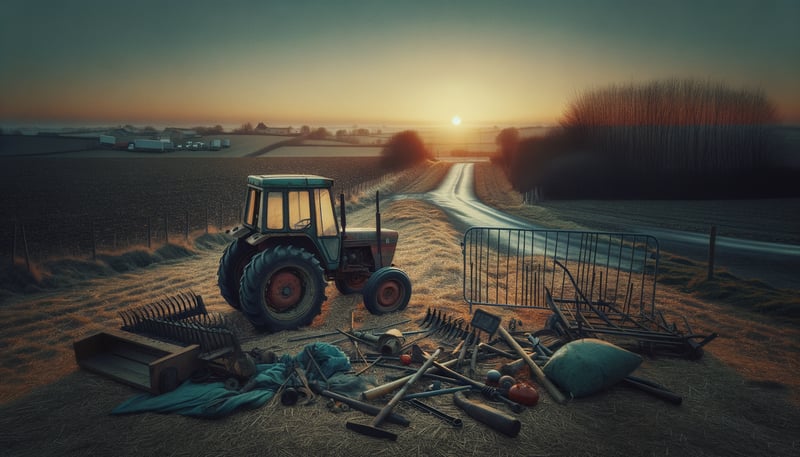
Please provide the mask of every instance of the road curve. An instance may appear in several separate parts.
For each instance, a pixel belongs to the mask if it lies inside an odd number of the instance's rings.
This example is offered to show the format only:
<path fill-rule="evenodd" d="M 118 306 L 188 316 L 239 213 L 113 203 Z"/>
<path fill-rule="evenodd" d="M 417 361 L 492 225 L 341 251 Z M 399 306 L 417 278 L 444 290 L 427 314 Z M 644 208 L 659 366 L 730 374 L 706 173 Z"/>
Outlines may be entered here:
<path fill-rule="evenodd" d="M 800 246 L 796 245 L 753 241 L 728 237 L 717 237 L 715 252 L 715 265 L 727 269 L 737 277 L 757 279 L 774 287 L 800 289 Z M 474 163 L 455 163 L 437 189 L 419 197 L 440 207 L 453 219 L 453 223 L 462 230 L 475 226 L 539 229 L 544 228 L 481 203 L 474 194 Z M 709 235 L 651 227 L 631 225 L 625 228 L 625 232 L 648 234 L 657 238 L 662 251 L 686 257 L 704 263 L 708 260 Z"/>
<path fill-rule="evenodd" d="M 481 203 L 476 196 L 474 190 L 474 163 L 455 163 L 436 190 L 425 194 L 424 199 L 440 207 L 456 220 L 456 224 L 462 228 L 473 226 L 501 227 L 535 229 L 541 228 L 521 219 Z"/>

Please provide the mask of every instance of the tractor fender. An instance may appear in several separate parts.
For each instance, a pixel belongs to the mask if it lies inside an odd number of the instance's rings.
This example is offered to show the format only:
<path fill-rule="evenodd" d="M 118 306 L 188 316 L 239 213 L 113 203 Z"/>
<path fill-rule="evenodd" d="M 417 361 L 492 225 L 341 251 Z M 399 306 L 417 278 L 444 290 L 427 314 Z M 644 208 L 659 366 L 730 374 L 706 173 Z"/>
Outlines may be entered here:
<path fill-rule="evenodd" d="M 235 238 L 240 239 L 245 238 L 249 236 L 256 231 L 243 225 L 240 225 L 226 231 L 226 233 Z"/>

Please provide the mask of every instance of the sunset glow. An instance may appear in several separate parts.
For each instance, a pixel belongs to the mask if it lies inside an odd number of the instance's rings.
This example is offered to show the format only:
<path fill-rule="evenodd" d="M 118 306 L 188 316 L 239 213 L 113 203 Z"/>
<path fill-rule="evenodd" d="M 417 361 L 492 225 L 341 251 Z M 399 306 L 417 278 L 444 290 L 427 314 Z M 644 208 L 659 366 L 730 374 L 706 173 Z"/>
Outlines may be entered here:
<path fill-rule="evenodd" d="M 0 124 L 55 121 L 176 124 L 237 124 L 247 122 L 275 125 L 387 123 L 392 124 L 442 124 L 443 118 L 458 126 L 453 111 L 472 125 L 557 123 L 568 102 L 577 92 L 602 86 L 677 77 L 718 80 L 736 88 L 761 88 L 775 104 L 781 121 L 800 122 L 800 59 L 800 35 L 795 24 L 800 16 L 800 2 L 764 3 L 733 0 L 723 10 L 713 2 L 613 2 L 535 1 L 497 4 L 466 0 L 454 11 L 448 3 L 412 1 L 345 4 L 307 0 L 220 5 L 202 2 L 191 6 L 145 0 L 133 11 L 122 3 L 87 0 L 73 5 L 55 1 L 29 2 L 15 0 L 4 6 L 0 21 Z"/>

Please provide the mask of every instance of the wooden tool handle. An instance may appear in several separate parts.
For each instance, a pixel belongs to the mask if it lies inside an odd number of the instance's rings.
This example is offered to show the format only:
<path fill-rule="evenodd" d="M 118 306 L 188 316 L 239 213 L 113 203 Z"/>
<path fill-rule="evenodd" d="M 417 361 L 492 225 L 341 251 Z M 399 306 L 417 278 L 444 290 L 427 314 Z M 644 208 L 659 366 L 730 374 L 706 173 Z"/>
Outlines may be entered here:
<path fill-rule="evenodd" d="M 388 394 L 400 388 L 408 382 L 415 374 L 412 374 L 407 376 L 373 388 L 362 392 L 361 397 L 364 400 L 373 400 Z M 448 367 L 456 363 L 458 359 L 453 359 L 441 364 Z M 437 368 L 433 367 L 424 372 L 434 371 Z"/>
<path fill-rule="evenodd" d="M 544 386 L 548 392 L 557 402 L 562 404 L 566 402 L 566 398 L 550 380 L 546 376 L 544 373 L 527 353 L 523 349 L 515 339 L 502 326 L 498 326 L 498 330 L 510 347 L 514 349 L 517 353 L 528 365 L 531 369 L 538 382 Z"/>
<path fill-rule="evenodd" d="M 467 399 L 463 393 L 459 392 L 453 395 L 454 404 L 466 412 L 471 417 L 497 431 L 511 437 L 517 436 L 521 428 L 521 423 L 519 419 L 504 412 L 487 405 Z"/>
<path fill-rule="evenodd" d="M 435 361 L 437 357 L 441 354 L 443 348 L 438 348 L 412 376 L 393 397 L 390 401 L 379 413 L 375 418 L 372 425 L 376 427 L 385 419 L 388 414 L 390 414 L 395 405 L 402 399 L 410 386 L 412 386 Z"/>

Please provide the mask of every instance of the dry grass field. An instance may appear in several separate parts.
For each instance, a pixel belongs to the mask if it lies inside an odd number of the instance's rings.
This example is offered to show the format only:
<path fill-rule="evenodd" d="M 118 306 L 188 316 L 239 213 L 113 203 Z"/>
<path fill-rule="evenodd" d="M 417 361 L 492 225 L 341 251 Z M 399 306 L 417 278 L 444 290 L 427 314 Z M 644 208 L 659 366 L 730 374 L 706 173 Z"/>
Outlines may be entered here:
<path fill-rule="evenodd" d="M 374 327 L 410 319 L 401 330 L 415 330 L 429 307 L 469 320 L 468 310 L 461 295 L 461 234 L 452 228 L 446 215 L 437 208 L 415 200 L 400 200 L 382 206 L 383 226 L 401 232 L 395 263 L 409 273 L 414 291 L 409 308 L 397 315 L 373 316 L 365 310 L 359 295 L 341 295 L 330 285 L 322 314 L 306 329 L 275 334 L 256 334 L 242 316 L 223 302 L 216 287 L 216 270 L 222 246 L 192 247 L 196 254 L 184 260 L 167 262 L 107 278 L 87 280 L 61 290 L 13 297 L 0 305 L 0 342 L 4 354 L 0 374 L 0 446 L 8 456 L 159 455 L 216 456 L 222 455 L 451 456 L 477 455 L 510 456 L 717 456 L 750 455 L 795 456 L 800 449 L 800 349 L 798 329 L 770 318 L 702 301 L 670 287 L 660 287 L 656 305 L 687 316 L 698 331 L 720 332 L 700 361 L 648 357 L 636 373 L 664 385 L 683 397 L 683 405 L 675 406 L 622 386 L 559 406 L 543 390 L 539 404 L 520 413 L 521 433 L 514 439 L 498 434 L 464 415 L 446 395 L 427 402 L 464 419 L 464 426 L 458 429 L 402 404 L 396 410 L 411 419 L 410 427 L 382 426 L 398 434 L 397 442 L 380 441 L 345 429 L 347 419 L 368 424 L 371 418 L 355 411 L 336 414 L 326 409 L 324 399 L 307 406 L 268 405 L 214 421 L 150 413 L 110 417 L 110 410 L 138 392 L 131 388 L 76 368 L 71 342 L 104 327 L 119 327 L 118 311 L 188 289 L 202 295 L 210 311 L 224 313 L 241 329 L 245 349 L 260 348 L 295 356 L 306 342 L 289 342 L 289 338 L 348 328 L 352 317 L 356 328 Z M 382 195 L 431 191 L 448 167 L 441 163 L 387 180 L 381 190 Z M 352 204 L 347 226 L 373 226 L 372 188 Z M 492 313 L 521 320 L 524 329 L 539 329 L 547 316 L 539 312 L 490 309 Z M 478 188 L 496 187 L 495 197 L 509 203 L 515 197 L 497 177 L 477 171 Z M 375 368 L 364 375 L 378 384 L 392 371 Z M 480 374 L 505 360 L 498 358 L 479 364 Z M 431 337 L 419 342 L 430 351 L 442 342 Z M 355 360 L 353 348 L 348 342 L 338 345 Z M 373 402 L 381 407 L 389 398 Z"/>

